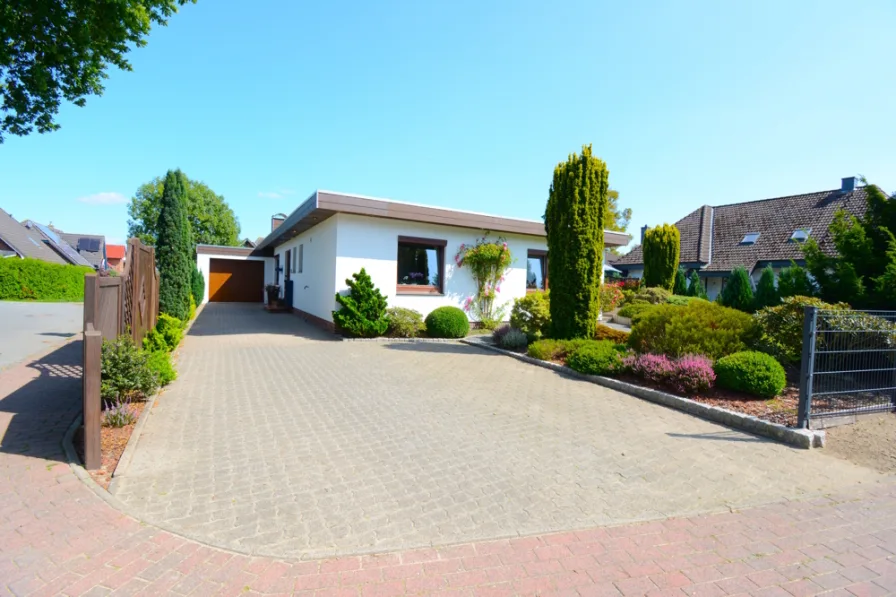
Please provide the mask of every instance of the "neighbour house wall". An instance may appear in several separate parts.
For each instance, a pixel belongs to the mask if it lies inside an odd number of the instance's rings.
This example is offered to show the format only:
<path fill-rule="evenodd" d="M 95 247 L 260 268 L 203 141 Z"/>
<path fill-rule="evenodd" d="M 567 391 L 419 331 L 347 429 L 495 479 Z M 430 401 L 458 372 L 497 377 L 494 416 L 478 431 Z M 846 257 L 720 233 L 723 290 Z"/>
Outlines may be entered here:
<path fill-rule="evenodd" d="M 202 303 L 207 303 L 209 300 L 210 276 L 210 265 L 211 259 L 220 259 L 250 261 L 265 261 L 264 274 L 264 278 L 265 284 L 273 282 L 273 259 L 271 258 L 240 255 L 227 255 L 209 254 L 197 252 L 197 267 L 201 272 L 205 282 L 204 295 Z M 259 302 L 264 301 L 264 288 L 259 288 Z"/>
<path fill-rule="evenodd" d="M 339 214 L 332 218 L 338 221 L 338 237 L 335 268 L 335 292 L 347 289 L 344 280 L 364 267 L 371 276 L 374 283 L 388 299 L 389 305 L 414 309 L 425 315 L 437 307 L 448 305 L 462 308 L 466 299 L 475 295 L 476 286 L 468 268 L 456 268 L 454 257 L 460 245 L 474 243 L 485 232 L 454 227 L 365 217 L 351 214 Z M 399 236 L 438 239 L 448 241 L 444 251 L 445 268 L 444 295 L 397 295 L 397 253 Z M 542 237 L 509 234 L 503 235 L 491 234 L 490 239 L 502 236 L 506 239 L 514 261 L 501 286 L 497 302 L 507 305 L 506 319 L 514 298 L 525 297 L 527 253 L 528 249 L 547 250 L 546 238 Z M 333 321 L 329 313 L 325 319 Z"/>
<path fill-rule="evenodd" d="M 291 307 L 332 323 L 332 311 L 336 308 L 335 295 L 337 288 L 336 277 L 337 215 L 327 219 L 294 238 L 274 248 L 275 255 L 279 255 L 279 265 L 285 270 L 287 252 L 302 245 L 302 272 L 289 273 L 289 277 L 293 282 L 293 303 Z M 286 278 L 286 271 L 281 271 L 280 276 L 281 286 Z"/>

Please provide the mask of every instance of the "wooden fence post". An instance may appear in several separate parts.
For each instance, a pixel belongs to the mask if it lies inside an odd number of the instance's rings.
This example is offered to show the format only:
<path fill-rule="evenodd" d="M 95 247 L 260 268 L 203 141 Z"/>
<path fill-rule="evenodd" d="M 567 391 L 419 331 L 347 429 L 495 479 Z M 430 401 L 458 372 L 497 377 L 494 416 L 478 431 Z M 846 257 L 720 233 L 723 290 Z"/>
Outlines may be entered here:
<path fill-rule="evenodd" d="M 83 349 L 83 372 L 82 379 L 83 393 L 84 461 L 85 469 L 94 470 L 100 469 L 102 465 L 101 442 L 101 370 L 102 344 L 103 338 L 101 332 L 94 329 L 92 324 L 88 324 L 84 332 Z"/>

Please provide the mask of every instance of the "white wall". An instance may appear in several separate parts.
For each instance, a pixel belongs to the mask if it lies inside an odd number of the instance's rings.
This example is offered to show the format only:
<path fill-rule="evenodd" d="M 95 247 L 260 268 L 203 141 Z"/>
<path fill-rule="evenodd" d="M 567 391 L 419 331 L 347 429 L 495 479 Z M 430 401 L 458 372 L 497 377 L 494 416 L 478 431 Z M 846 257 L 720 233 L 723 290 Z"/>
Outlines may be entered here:
<path fill-rule="evenodd" d="M 339 214 L 333 218 L 338 222 L 334 292 L 347 288 L 343 281 L 364 267 L 371 276 L 374 283 L 388 299 L 389 305 L 414 309 L 425 315 L 439 306 L 450 305 L 462 308 L 466 299 L 475 295 L 476 286 L 468 268 L 456 268 L 454 257 L 461 243 L 474 243 L 484 232 L 445 226 L 372 218 L 348 214 Z M 398 236 L 408 236 L 447 240 L 444 252 L 445 266 L 444 295 L 397 295 L 397 250 Z M 506 234 L 505 238 L 514 260 L 500 288 L 496 304 L 507 304 L 506 318 L 508 318 L 513 299 L 526 295 L 526 263 L 528 249 L 547 250 L 545 238 Z M 496 238 L 500 235 L 492 234 L 489 238 Z M 325 319 L 332 320 L 329 312 Z"/>
<path fill-rule="evenodd" d="M 204 295 L 202 303 L 207 303 L 209 299 L 210 277 L 210 260 L 215 259 L 265 261 L 265 285 L 273 281 L 273 259 L 261 257 L 253 257 L 238 255 L 214 255 L 198 253 L 196 263 L 197 267 L 202 273 L 205 282 L 204 287 Z M 263 286 L 259 291 L 259 301 L 265 301 Z"/>
<path fill-rule="evenodd" d="M 293 308 L 299 309 L 328 321 L 332 321 L 332 311 L 336 308 L 335 297 L 336 290 L 335 275 L 337 232 L 337 216 L 333 216 L 274 249 L 275 254 L 280 256 L 280 267 L 286 268 L 286 252 L 302 244 L 303 248 L 303 271 L 289 274 L 293 284 Z M 281 286 L 286 278 L 286 271 L 280 273 Z"/>

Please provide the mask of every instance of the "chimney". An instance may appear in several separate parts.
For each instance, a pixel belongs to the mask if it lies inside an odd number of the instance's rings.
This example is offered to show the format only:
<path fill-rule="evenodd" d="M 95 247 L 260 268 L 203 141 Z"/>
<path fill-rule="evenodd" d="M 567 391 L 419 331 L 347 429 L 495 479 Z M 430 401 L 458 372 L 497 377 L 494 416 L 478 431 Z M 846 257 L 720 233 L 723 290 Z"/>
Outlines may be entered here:
<path fill-rule="evenodd" d="M 644 225 L 641 229 L 641 234 L 640 243 L 643 245 L 645 234 L 648 229 L 648 225 Z"/>
<path fill-rule="evenodd" d="M 856 177 L 847 177 L 841 179 L 841 193 L 849 193 L 855 190 Z"/>
<path fill-rule="evenodd" d="M 271 230 L 272 232 L 278 228 L 286 219 L 286 215 L 282 213 L 272 215 L 271 222 Z"/>

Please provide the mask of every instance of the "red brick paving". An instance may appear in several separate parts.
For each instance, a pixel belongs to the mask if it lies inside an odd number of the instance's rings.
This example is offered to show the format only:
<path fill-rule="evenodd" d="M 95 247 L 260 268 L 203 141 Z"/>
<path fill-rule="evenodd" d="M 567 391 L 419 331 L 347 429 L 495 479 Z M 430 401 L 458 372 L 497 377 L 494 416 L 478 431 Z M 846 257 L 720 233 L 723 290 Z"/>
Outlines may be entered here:
<path fill-rule="evenodd" d="M 664 596 L 707 595 L 796 596 L 803 595 L 854 596 L 896 594 L 896 484 L 891 480 L 847 494 L 774 505 L 739 512 L 435 548 L 316 561 L 284 561 L 234 554 L 199 544 L 143 524 L 112 508 L 76 477 L 65 462 L 60 440 L 79 405 L 76 364 L 81 344 L 71 343 L 31 366 L 19 365 L 0 376 L 0 595 L 290 595 L 366 597 L 384 595 L 637 595 Z"/>

